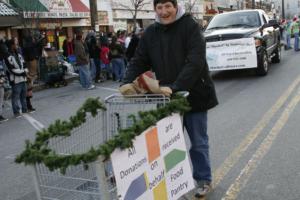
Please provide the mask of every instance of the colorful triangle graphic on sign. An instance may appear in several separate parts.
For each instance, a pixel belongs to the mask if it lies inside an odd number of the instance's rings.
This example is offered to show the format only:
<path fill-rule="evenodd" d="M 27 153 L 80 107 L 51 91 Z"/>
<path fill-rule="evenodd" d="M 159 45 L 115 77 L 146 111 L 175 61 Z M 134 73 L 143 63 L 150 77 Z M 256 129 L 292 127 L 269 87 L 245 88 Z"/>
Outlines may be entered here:
<path fill-rule="evenodd" d="M 124 200 L 134 200 L 138 198 L 140 196 L 147 191 L 147 183 L 146 185 L 147 178 L 145 173 L 143 174 L 131 182 L 131 183 L 125 195 Z"/>
<path fill-rule="evenodd" d="M 157 129 L 156 127 L 154 128 L 153 128 L 147 132 L 145 136 L 146 138 L 147 149 L 148 155 L 148 162 L 151 163 L 155 160 L 160 156 L 160 149 L 158 136 Z"/>
<path fill-rule="evenodd" d="M 176 166 L 176 165 L 184 160 L 185 160 L 186 154 L 186 152 L 181 150 L 175 149 L 173 150 L 164 157 L 165 167 L 166 165 L 166 169 L 167 173 L 169 171 Z"/>
<path fill-rule="evenodd" d="M 153 190 L 153 192 L 154 200 L 168 200 L 167 192 L 166 183 L 165 179 L 163 179 Z"/>

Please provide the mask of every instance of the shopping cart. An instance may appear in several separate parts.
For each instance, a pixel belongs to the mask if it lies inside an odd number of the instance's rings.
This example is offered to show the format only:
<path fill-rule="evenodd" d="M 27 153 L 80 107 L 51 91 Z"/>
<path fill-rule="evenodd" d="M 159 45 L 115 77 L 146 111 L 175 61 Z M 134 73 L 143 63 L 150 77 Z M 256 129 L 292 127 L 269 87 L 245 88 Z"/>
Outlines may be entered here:
<path fill-rule="evenodd" d="M 154 94 L 140 95 L 125 96 L 116 94 L 110 96 L 105 99 L 105 103 L 107 110 L 107 119 L 109 123 L 107 127 L 107 137 L 109 137 L 105 139 L 109 139 L 117 133 L 119 129 L 122 129 L 131 126 L 133 123 L 133 119 L 128 116 L 132 115 L 136 116 L 137 121 L 138 120 L 137 115 L 139 111 L 145 111 L 155 109 L 160 106 L 164 106 L 166 103 L 170 102 L 170 98 L 166 97 L 163 95 Z"/>
<path fill-rule="evenodd" d="M 38 199 L 47 200 L 100 200 L 101 192 L 99 188 L 100 179 L 96 168 L 98 165 L 94 163 L 89 164 L 89 168 L 86 171 L 82 165 L 69 167 L 63 176 L 58 169 L 52 172 L 43 164 L 38 164 L 34 166 L 36 189 Z M 96 117 L 88 116 L 85 124 L 71 132 L 73 133 L 68 137 L 59 137 L 53 138 L 48 141 L 48 146 L 53 149 L 59 154 L 66 155 L 74 153 L 82 153 L 88 151 L 92 146 L 96 146 L 104 142 L 103 131 L 106 127 L 105 112 L 99 112 Z"/>
<path fill-rule="evenodd" d="M 123 96 L 118 94 L 114 94 L 105 99 L 105 103 L 107 110 L 99 112 L 96 117 L 88 116 L 86 123 L 72 132 L 71 136 L 67 137 L 59 137 L 51 139 L 47 144 L 59 154 L 66 155 L 74 153 L 80 153 L 88 151 L 93 146 L 95 147 L 102 144 L 117 134 L 119 129 L 125 128 L 133 124 L 133 120 L 128 116 L 133 115 L 137 116 L 139 111 L 145 111 L 155 109 L 168 103 L 170 99 L 162 95 L 152 95 Z M 113 200 L 117 199 L 117 192 L 111 162 L 108 160 L 104 162 L 100 157 L 97 161 L 89 164 L 89 168 L 86 170 L 83 165 L 69 167 L 63 176 L 58 169 L 52 172 L 43 164 L 38 164 L 34 166 L 35 183 L 38 199 L 45 200 Z"/>

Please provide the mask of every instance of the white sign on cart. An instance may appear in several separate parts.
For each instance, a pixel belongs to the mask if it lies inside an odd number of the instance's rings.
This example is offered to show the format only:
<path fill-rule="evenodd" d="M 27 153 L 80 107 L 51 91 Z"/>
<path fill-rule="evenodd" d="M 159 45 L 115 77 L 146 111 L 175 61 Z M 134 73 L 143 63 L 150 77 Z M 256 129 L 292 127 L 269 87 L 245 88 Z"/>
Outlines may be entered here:
<path fill-rule="evenodd" d="M 186 145 L 183 133 L 182 123 L 178 113 L 157 122 L 156 126 L 148 129 L 135 139 L 134 143 L 132 148 L 124 150 L 117 149 L 112 153 L 111 158 L 117 186 L 118 195 L 119 199 L 126 200 L 132 200 L 137 199 L 146 200 L 173 200 L 177 199 L 194 188 L 194 183 Z"/>

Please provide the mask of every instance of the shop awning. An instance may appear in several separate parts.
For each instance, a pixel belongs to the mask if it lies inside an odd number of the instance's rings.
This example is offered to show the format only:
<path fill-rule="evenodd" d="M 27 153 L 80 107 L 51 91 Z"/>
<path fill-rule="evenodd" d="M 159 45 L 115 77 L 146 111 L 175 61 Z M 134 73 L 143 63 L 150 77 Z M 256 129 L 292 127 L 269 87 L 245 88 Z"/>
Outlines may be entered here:
<path fill-rule="evenodd" d="M 1 2 L 0 3 L 0 27 L 8 27 L 20 25 L 20 21 L 18 16 L 19 16 L 18 12 L 14 10 L 11 6 L 5 3 Z"/>
<path fill-rule="evenodd" d="M 0 2 L 0 16 L 17 16 L 18 14 L 15 10 L 8 5 L 2 2 Z"/>
<path fill-rule="evenodd" d="M 87 8 L 85 4 L 83 4 L 81 0 L 69 0 L 69 1 L 71 4 L 73 12 L 89 12 L 89 8 Z"/>
<path fill-rule="evenodd" d="M 24 12 L 48 12 L 49 10 L 38 0 L 11 0 L 10 3 L 14 6 L 21 9 Z"/>
<path fill-rule="evenodd" d="M 89 9 L 82 1 L 83 0 L 66 0 L 60 1 L 38 0 L 11 0 L 13 5 L 21 9 L 25 18 L 87 18 L 90 16 Z"/>

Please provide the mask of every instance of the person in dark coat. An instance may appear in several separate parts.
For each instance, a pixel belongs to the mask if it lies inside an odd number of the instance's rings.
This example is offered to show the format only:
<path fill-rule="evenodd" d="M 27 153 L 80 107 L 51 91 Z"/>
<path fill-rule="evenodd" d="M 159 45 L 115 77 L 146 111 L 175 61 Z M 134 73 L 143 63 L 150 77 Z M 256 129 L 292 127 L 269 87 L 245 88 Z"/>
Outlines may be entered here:
<path fill-rule="evenodd" d="M 93 80 L 97 83 L 100 82 L 100 74 L 101 70 L 100 65 L 100 50 L 99 45 L 95 36 L 92 36 L 87 40 L 86 41 L 89 51 L 90 61 L 90 66 L 91 76 Z"/>
<path fill-rule="evenodd" d="M 125 71 L 124 53 L 124 49 L 122 45 L 118 42 L 116 37 L 115 36 L 112 38 L 112 42 L 110 45 L 109 50 L 110 48 L 109 54 L 109 58 L 112 64 L 113 73 L 115 77 L 116 81 L 117 81 L 121 82 L 123 79 Z"/>
<path fill-rule="evenodd" d="M 126 57 L 128 62 L 130 62 L 131 58 L 133 57 L 139 42 L 141 35 L 142 37 L 143 29 L 139 28 L 138 28 L 132 36 L 131 40 L 130 41 L 127 49 L 126 50 Z"/>
<path fill-rule="evenodd" d="M 74 42 L 72 38 L 72 37 L 69 36 L 64 40 L 63 45 L 63 54 L 65 58 L 67 58 L 71 55 L 74 55 Z"/>
<path fill-rule="evenodd" d="M 42 47 L 45 45 L 46 41 L 46 36 L 43 32 L 39 38 L 35 37 L 30 33 L 29 34 L 28 32 L 23 41 L 23 55 L 25 60 L 28 67 L 28 76 L 30 80 L 31 83 L 33 84 L 38 77 L 39 67 L 39 58 L 41 57 L 42 51 Z"/>
<path fill-rule="evenodd" d="M 218 103 L 213 82 L 209 74 L 206 58 L 206 43 L 200 27 L 191 15 L 185 14 L 182 8 L 178 5 L 176 0 L 154 0 L 154 7 L 156 14 L 156 22 L 148 27 L 141 38 L 137 49 L 135 55 L 131 60 L 124 79 L 124 84 L 130 83 L 138 76 L 146 71 L 153 70 L 161 86 L 168 86 L 170 90 L 165 91 L 166 95 L 179 91 L 189 91 L 188 100 L 192 109 L 184 115 L 184 125 L 189 135 L 191 143 L 190 155 L 193 167 L 193 177 L 197 183 L 196 197 L 205 196 L 211 189 L 212 176 L 209 155 L 209 145 L 207 131 L 207 110 L 215 107 Z"/>
<path fill-rule="evenodd" d="M 96 87 L 92 84 L 89 63 L 89 57 L 88 48 L 85 42 L 83 41 L 82 32 L 78 32 L 76 36 L 76 39 L 74 43 L 74 53 L 76 57 L 76 64 L 79 68 L 79 74 L 80 82 L 83 88 L 86 89 L 92 89 Z"/>

